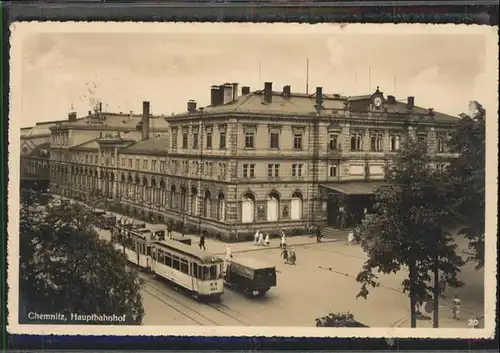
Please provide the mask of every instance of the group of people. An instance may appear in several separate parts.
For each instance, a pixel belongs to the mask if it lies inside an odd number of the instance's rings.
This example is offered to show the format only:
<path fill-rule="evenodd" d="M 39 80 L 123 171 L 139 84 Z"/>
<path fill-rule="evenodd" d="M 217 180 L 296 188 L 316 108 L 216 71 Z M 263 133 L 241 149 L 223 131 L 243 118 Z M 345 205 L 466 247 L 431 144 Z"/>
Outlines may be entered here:
<path fill-rule="evenodd" d="M 270 238 L 269 233 L 266 233 L 265 237 L 264 234 L 258 230 L 257 230 L 254 235 L 254 245 L 259 246 L 270 246 Z"/>

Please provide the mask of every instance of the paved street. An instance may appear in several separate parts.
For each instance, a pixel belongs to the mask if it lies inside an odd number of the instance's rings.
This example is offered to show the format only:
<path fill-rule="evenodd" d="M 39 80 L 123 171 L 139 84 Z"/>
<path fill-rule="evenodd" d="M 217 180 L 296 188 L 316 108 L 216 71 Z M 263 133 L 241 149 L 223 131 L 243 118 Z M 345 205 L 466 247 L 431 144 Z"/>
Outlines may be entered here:
<path fill-rule="evenodd" d="M 251 243 L 230 244 L 235 259 L 242 256 L 251 257 L 275 265 L 278 271 L 277 286 L 271 289 L 264 298 L 248 299 L 238 292 L 226 288 L 220 305 L 210 306 L 199 303 L 195 300 L 146 274 L 141 274 L 146 281 L 144 291 L 145 325 L 241 325 L 264 326 L 313 326 L 315 318 L 333 312 L 352 312 L 356 320 L 373 327 L 383 327 L 392 326 L 409 327 L 409 298 L 400 292 L 400 284 L 406 274 L 404 270 L 392 276 L 381 275 L 381 286 L 372 290 L 367 300 L 355 298 L 361 286 L 354 279 L 365 259 L 364 253 L 359 246 L 348 246 L 344 236 L 317 244 L 314 237 L 288 237 L 288 244 L 296 249 L 298 262 L 295 266 L 285 265 L 280 257 L 279 241 L 275 239 L 269 248 L 256 246 Z M 465 265 L 460 278 L 467 284 L 463 288 L 450 290 L 441 301 L 440 327 L 467 327 L 467 319 L 483 315 L 483 272 L 474 270 L 472 265 Z M 452 319 L 451 306 L 451 298 L 456 292 L 462 300 L 462 320 L 458 321 Z M 227 244 L 213 240 L 207 240 L 207 250 L 220 254 L 224 253 Z M 418 327 L 432 327 L 432 321 L 418 320 Z M 193 246 L 197 246 L 197 239 L 193 236 Z M 101 231 L 103 235 L 109 236 L 109 232 Z"/>

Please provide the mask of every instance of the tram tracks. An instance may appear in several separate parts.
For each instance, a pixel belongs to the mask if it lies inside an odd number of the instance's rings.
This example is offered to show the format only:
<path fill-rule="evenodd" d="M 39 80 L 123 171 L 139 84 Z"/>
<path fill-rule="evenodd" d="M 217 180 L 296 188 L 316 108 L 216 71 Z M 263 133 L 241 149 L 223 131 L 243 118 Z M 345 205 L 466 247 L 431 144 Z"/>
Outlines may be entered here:
<path fill-rule="evenodd" d="M 148 276 L 140 276 L 143 277 L 144 283 L 143 291 L 144 291 L 175 311 L 181 314 L 198 325 L 203 326 L 248 326 L 248 324 L 242 320 L 241 316 L 245 316 L 243 314 L 230 308 L 223 304 L 219 303 L 200 303 L 183 291 L 181 289 L 177 290 L 181 295 L 185 295 L 187 300 L 192 300 L 192 302 L 187 304 L 176 298 L 151 280 Z M 208 307 L 213 309 L 212 314 L 216 313 L 215 317 L 206 312 L 202 313 L 199 309 Z M 192 306 L 200 306 L 198 310 Z"/>

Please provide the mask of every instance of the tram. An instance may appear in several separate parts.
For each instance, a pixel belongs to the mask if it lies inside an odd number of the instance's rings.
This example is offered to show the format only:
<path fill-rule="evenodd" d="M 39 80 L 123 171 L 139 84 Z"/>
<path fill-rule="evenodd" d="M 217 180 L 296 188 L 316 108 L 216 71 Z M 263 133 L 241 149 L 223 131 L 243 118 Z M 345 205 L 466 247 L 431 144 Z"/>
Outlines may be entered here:
<path fill-rule="evenodd" d="M 164 241 L 154 241 L 150 243 L 151 261 L 151 270 L 155 275 L 168 280 L 182 287 L 187 290 L 199 299 L 212 299 L 219 300 L 224 290 L 224 282 L 222 274 L 223 261 L 215 255 L 199 249 L 174 240 L 166 240 Z"/>

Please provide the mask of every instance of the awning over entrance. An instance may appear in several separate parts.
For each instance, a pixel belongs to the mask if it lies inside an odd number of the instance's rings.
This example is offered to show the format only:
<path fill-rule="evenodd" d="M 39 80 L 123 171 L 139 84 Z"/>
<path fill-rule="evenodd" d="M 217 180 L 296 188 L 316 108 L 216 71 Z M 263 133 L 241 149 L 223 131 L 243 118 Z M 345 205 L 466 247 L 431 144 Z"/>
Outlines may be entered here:
<path fill-rule="evenodd" d="M 368 195 L 373 194 L 375 188 L 382 186 L 387 184 L 382 181 L 376 181 L 374 182 L 351 182 L 331 184 L 320 184 L 320 186 L 331 191 L 348 195 Z"/>

